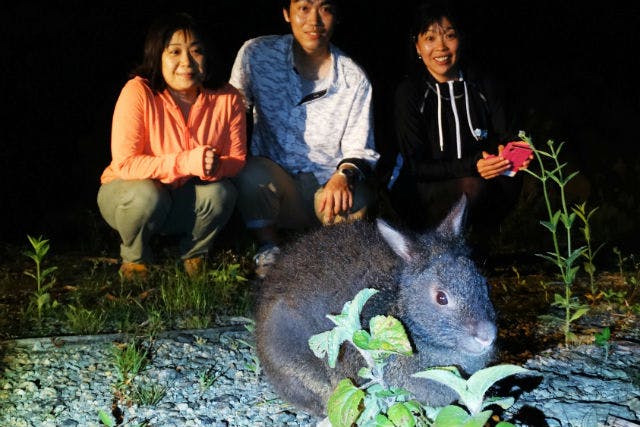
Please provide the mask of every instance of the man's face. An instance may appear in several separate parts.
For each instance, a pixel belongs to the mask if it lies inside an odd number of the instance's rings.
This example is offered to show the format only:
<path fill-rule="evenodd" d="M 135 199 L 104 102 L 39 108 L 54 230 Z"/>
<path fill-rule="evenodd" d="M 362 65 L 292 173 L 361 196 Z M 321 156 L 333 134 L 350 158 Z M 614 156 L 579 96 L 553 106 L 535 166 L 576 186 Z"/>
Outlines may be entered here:
<path fill-rule="evenodd" d="M 327 49 L 336 24 L 336 14 L 335 7 L 332 1 L 328 0 L 291 0 L 289 10 L 283 9 L 284 19 L 291 24 L 292 33 L 294 37 L 305 52 L 310 54 L 317 53 L 324 53 Z"/>

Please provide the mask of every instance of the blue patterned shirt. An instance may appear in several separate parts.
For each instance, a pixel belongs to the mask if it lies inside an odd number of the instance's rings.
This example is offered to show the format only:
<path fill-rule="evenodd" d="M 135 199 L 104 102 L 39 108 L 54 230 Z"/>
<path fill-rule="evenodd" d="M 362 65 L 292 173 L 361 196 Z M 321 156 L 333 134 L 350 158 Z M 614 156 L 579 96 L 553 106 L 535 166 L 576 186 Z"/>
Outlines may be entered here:
<path fill-rule="evenodd" d="M 292 34 L 276 36 L 263 36 L 246 41 L 238 52 L 231 74 L 230 83 L 243 93 L 248 108 L 253 107 L 254 124 L 251 145 L 251 153 L 270 158 L 291 173 L 312 172 L 321 184 L 325 183 L 335 171 L 339 162 L 347 157 L 365 160 L 373 169 L 380 155 L 375 150 L 372 117 L 372 87 L 365 73 L 354 61 L 333 45 L 329 46 L 333 63 L 326 90 L 308 94 L 303 92 L 301 78 L 294 69 L 292 47 Z"/>

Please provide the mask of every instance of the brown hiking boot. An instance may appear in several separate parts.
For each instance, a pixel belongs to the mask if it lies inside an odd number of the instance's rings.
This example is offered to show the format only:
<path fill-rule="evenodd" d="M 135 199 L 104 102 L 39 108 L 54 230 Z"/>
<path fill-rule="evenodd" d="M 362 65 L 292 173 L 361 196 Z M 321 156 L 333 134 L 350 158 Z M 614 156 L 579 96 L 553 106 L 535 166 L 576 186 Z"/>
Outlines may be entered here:
<path fill-rule="evenodd" d="M 187 275 L 192 278 L 196 277 L 200 275 L 204 272 L 205 266 L 205 261 L 204 257 L 195 257 L 184 260 L 183 265 L 184 265 L 184 269 Z"/>
<path fill-rule="evenodd" d="M 121 265 L 119 272 L 123 279 L 128 281 L 139 280 L 146 280 L 149 272 L 147 267 L 145 264 L 130 262 L 126 262 Z"/>

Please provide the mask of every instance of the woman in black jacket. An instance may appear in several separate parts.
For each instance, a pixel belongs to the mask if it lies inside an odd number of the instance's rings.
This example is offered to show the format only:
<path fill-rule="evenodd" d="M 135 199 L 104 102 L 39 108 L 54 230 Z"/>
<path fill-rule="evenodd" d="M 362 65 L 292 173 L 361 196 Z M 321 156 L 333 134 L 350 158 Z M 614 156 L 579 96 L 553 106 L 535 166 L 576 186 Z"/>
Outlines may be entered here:
<path fill-rule="evenodd" d="M 462 39 L 453 12 L 442 5 L 424 4 L 418 7 L 411 30 L 412 44 L 415 48 L 418 67 L 397 86 L 394 102 L 394 120 L 399 156 L 389 184 L 391 203 L 399 216 L 410 228 L 421 229 L 438 224 L 462 193 L 467 194 L 470 209 L 467 223 L 472 229 L 494 230 L 517 201 L 522 183 L 522 174 L 506 176 L 511 166 L 510 161 L 501 157 L 502 148 L 506 142 L 517 139 L 516 133 L 509 129 L 502 96 L 496 84 L 460 64 Z M 522 167 L 528 167 L 530 156 Z"/>

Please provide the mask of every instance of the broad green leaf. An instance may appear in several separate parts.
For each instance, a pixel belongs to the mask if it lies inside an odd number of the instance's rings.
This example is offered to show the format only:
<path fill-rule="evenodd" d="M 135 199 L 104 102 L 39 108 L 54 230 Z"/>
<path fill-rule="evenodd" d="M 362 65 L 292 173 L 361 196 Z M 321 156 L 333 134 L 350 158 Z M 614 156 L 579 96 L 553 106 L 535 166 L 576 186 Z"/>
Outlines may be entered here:
<path fill-rule="evenodd" d="M 492 414 L 492 410 L 487 410 L 471 416 L 470 419 L 465 422 L 461 427 L 484 427 L 487 422 Z"/>
<path fill-rule="evenodd" d="M 370 334 L 365 330 L 358 330 L 353 333 L 352 340 L 353 344 L 362 349 L 367 350 L 371 350 L 370 345 L 372 339 Z"/>
<path fill-rule="evenodd" d="M 413 413 L 418 413 L 422 412 L 423 406 L 418 401 L 414 400 L 410 400 L 406 402 L 404 402 L 406 408 L 412 412 Z"/>
<path fill-rule="evenodd" d="M 487 390 L 495 383 L 507 377 L 515 374 L 528 373 L 528 370 L 517 365 L 503 364 L 482 369 L 473 374 L 467 381 L 467 393 L 465 393 L 465 400 L 460 401 L 469 409 L 472 414 L 478 413 L 482 408 L 482 401 Z"/>
<path fill-rule="evenodd" d="M 415 377 L 429 379 L 440 383 L 446 385 L 451 388 L 460 395 L 466 392 L 467 385 L 465 380 L 460 375 L 459 371 L 454 366 L 453 369 L 447 367 L 436 367 L 415 373 L 411 376 Z"/>
<path fill-rule="evenodd" d="M 392 421 L 394 425 L 398 426 L 407 427 L 414 427 L 416 423 L 414 416 L 405 404 L 401 403 L 397 403 L 392 405 L 387 412 L 388 418 Z"/>
<path fill-rule="evenodd" d="M 441 409 L 437 416 L 435 420 L 435 426 L 440 427 L 459 427 L 463 426 L 465 422 L 469 420 L 470 416 L 463 408 L 454 405 L 450 405 Z"/>
<path fill-rule="evenodd" d="M 382 410 L 380 407 L 379 400 L 373 395 L 369 393 L 366 393 L 362 404 L 363 410 L 358 418 L 356 423 L 360 426 L 371 425 L 375 425 L 375 421 L 376 417 L 380 414 Z"/>
<path fill-rule="evenodd" d="M 371 335 L 363 331 L 358 331 L 354 334 L 353 339 L 354 344 L 365 350 L 381 351 L 405 355 L 412 355 L 412 350 L 403 325 L 395 318 L 391 316 L 375 316 L 370 321 L 370 327 Z"/>
<path fill-rule="evenodd" d="M 404 328 L 401 322 L 392 316 L 376 316 L 371 319 L 369 324 L 371 333 L 375 340 L 378 340 L 385 344 L 385 346 L 389 346 L 389 351 L 405 355 L 410 355 L 412 352 L 410 344 Z"/>
<path fill-rule="evenodd" d="M 501 421 L 497 423 L 495 427 L 515 427 L 515 425 L 511 423 L 502 421 Z"/>
<path fill-rule="evenodd" d="M 100 420 L 105 426 L 109 427 L 113 427 L 115 426 L 115 422 L 111 416 L 105 411 L 101 409 L 98 411 L 98 415 Z"/>
<path fill-rule="evenodd" d="M 382 414 L 378 414 L 375 418 L 375 424 L 372 425 L 372 427 L 395 427 L 393 422 L 390 421 L 386 416 Z"/>
<path fill-rule="evenodd" d="M 330 397 L 327 403 L 328 413 L 328 417 L 331 423 L 332 427 L 351 427 L 358 417 L 360 413 L 359 406 L 364 397 L 365 393 L 354 385 L 349 379 L 342 379 Z"/>
<path fill-rule="evenodd" d="M 599 345 L 600 346 L 605 346 L 609 344 L 609 341 L 611 336 L 609 327 L 605 327 L 601 332 L 595 334 L 595 344 Z"/>
<path fill-rule="evenodd" d="M 358 292 L 352 301 L 349 301 L 344 304 L 341 314 L 337 315 L 327 315 L 326 317 L 333 321 L 338 327 L 346 327 L 353 331 L 359 330 L 361 328 L 360 321 L 360 314 L 364 305 L 371 296 L 378 292 L 377 290 L 370 288 L 365 288 Z"/>
<path fill-rule="evenodd" d="M 319 358 L 324 358 L 326 354 L 328 363 L 331 368 L 334 368 L 336 363 L 340 347 L 343 342 L 350 339 L 352 334 L 345 328 L 336 327 L 332 330 L 317 334 L 310 337 L 308 343 L 315 356 Z"/>
<path fill-rule="evenodd" d="M 330 368 L 334 369 L 341 344 L 345 341 L 351 340 L 355 332 L 360 329 L 360 315 L 362 308 L 368 299 L 379 291 L 369 288 L 365 288 L 356 295 L 353 300 L 345 303 L 341 314 L 337 315 L 326 315 L 336 325 L 335 329 L 311 336 L 308 342 L 309 346 L 316 356 L 323 359 L 326 354 Z"/>

